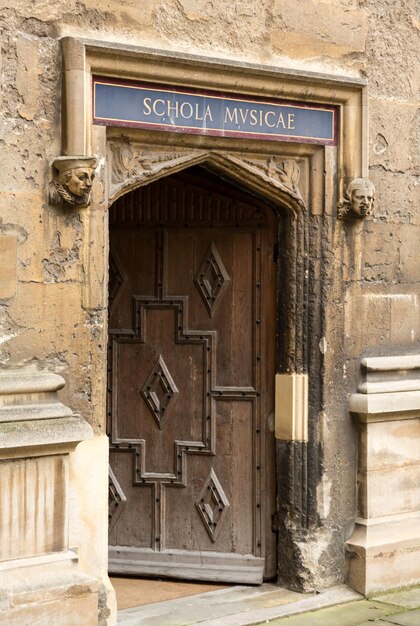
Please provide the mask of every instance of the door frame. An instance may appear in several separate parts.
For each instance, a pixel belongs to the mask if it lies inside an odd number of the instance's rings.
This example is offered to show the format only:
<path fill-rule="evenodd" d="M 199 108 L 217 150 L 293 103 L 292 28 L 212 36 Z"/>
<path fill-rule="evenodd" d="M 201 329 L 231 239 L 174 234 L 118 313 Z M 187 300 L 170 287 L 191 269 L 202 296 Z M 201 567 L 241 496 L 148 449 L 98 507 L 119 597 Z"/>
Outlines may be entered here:
<path fill-rule="evenodd" d="M 257 584 L 276 575 L 276 539 L 272 531 L 271 519 L 276 507 L 275 480 L 274 419 L 267 412 L 268 405 L 264 396 L 260 401 L 261 406 L 253 416 L 252 453 L 254 460 L 250 488 L 255 507 L 252 519 L 253 548 L 251 552 L 224 552 L 209 549 L 200 551 L 182 550 L 162 546 L 162 531 L 164 511 L 160 511 L 157 518 L 152 516 L 152 536 L 159 536 L 156 549 L 139 548 L 123 544 L 110 546 L 109 555 L 110 572 L 114 574 L 138 574 L 179 578 L 189 578 L 193 580 L 214 580 L 244 584 Z M 237 201 L 239 209 L 244 203 L 253 208 L 253 215 L 245 218 L 243 228 L 230 217 L 220 217 L 220 223 L 211 225 L 205 220 L 203 224 L 193 221 L 186 232 L 216 230 L 215 239 L 220 229 L 226 229 L 227 234 L 240 232 L 253 233 L 253 252 L 257 270 L 262 265 L 261 283 L 254 287 L 253 303 L 256 307 L 259 300 L 258 325 L 264 341 L 259 340 L 258 349 L 261 371 L 255 382 L 258 390 L 264 389 L 270 399 L 270 411 L 274 410 L 274 360 L 276 352 L 275 312 L 277 264 L 271 262 L 279 230 L 278 226 L 279 218 L 272 206 L 247 193 L 239 196 L 237 190 L 243 192 L 244 188 L 221 179 L 202 167 L 202 179 L 192 183 L 193 187 L 201 182 L 203 191 L 209 184 L 216 194 L 221 194 L 231 199 L 227 204 Z M 154 482 L 159 476 L 149 476 L 144 465 L 142 453 L 146 444 L 139 440 L 120 439 L 115 429 L 115 439 L 111 436 L 110 453 L 132 455 L 133 470 L 132 483 L 137 487 L 143 486 L 148 479 Z M 113 529 L 121 513 L 128 505 L 116 474 L 110 469 L 110 498 L 109 529 Z M 114 382 L 110 353 L 108 367 L 109 377 L 109 415 L 112 420 L 116 409 L 112 401 Z M 216 427 L 210 426 L 207 432 L 210 449 L 206 453 L 216 448 Z M 182 461 L 179 466 L 181 475 L 178 485 L 187 486 L 186 464 Z M 162 297 L 173 308 L 177 306 L 177 297 L 186 305 L 183 295 Z M 126 331 L 111 329 L 111 338 L 132 340 L 125 335 Z M 122 231 L 136 234 L 142 231 L 135 223 Z M 126 206 L 120 208 L 124 215 L 130 212 L 132 202 L 128 199 Z M 118 253 L 113 260 L 120 276 L 126 274 L 122 268 L 118 268 Z M 143 199 L 145 205 L 154 194 L 146 189 Z M 207 333 L 203 331 L 184 329 L 182 333 Z M 215 385 L 214 394 L 221 393 L 215 379 L 210 386 Z M 144 186 L 158 185 L 165 177 Z M 110 211 L 111 223 L 119 218 Z M 138 296 L 139 300 L 150 300 L 150 296 Z M 148 310 L 153 310 L 153 303 L 146 302 Z M 162 505 L 165 495 L 161 493 L 158 499 Z M 269 307 L 270 312 L 266 325 L 264 319 Z M 194 444 L 189 441 L 187 449 L 193 450 Z M 155 305 L 159 308 L 163 301 L 157 301 Z M 168 226 L 164 222 L 159 226 L 164 229 Z M 157 223 L 148 226 L 154 231 Z M 217 186 L 219 181 L 224 187 L 220 190 Z M 256 391 L 257 396 L 263 395 L 261 391 Z M 182 225 L 178 221 L 176 231 Z M 267 351 L 271 351 L 271 356 L 267 358 Z M 264 260 L 259 253 L 262 249 Z M 183 451 L 182 445 L 177 452 Z"/>
<path fill-rule="evenodd" d="M 120 194 L 194 164 L 200 164 L 223 177 L 229 177 L 276 208 L 286 222 L 281 236 L 286 245 L 281 255 L 278 290 L 284 297 L 279 306 L 277 373 L 310 373 L 309 394 L 308 441 L 277 441 L 277 486 L 279 497 L 279 578 L 286 585 L 301 588 L 308 569 L 296 553 L 298 542 L 313 529 L 323 526 L 318 509 L 317 486 L 323 475 L 322 450 L 319 441 L 319 414 L 325 389 L 322 373 L 324 358 L 318 346 L 320 338 L 330 339 L 325 312 L 326 289 L 333 289 L 340 277 L 334 277 L 334 267 L 325 260 L 336 241 L 336 207 L 346 185 L 353 178 L 366 176 L 368 164 L 366 81 L 356 77 L 278 68 L 66 37 L 62 41 L 64 90 L 62 103 L 63 131 L 62 153 L 66 155 L 95 156 L 99 164 L 89 207 L 80 213 L 84 231 L 82 258 L 84 277 L 83 308 L 106 315 L 107 301 L 108 227 L 107 208 Z M 196 136 L 92 125 L 91 74 L 255 95 L 337 105 L 339 111 L 338 146 L 329 146 Z M 99 431 L 105 426 L 106 372 L 104 354 L 107 331 L 105 326 L 97 335 L 93 346 L 92 375 L 96 383 L 92 393 L 92 414 L 87 416 Z M 144 170 L 139 161 L 120 175 L 115 160 L 115 146 L 128 150 L 129 156 L 146 153 L 152 157 L 152 170 Z M 301 173 L 299 184 L 281 182 L 271 164 L 289 160 L 299 165 Z"/>
<path fill-rule="evenodd" d="M 311 367 L 320 373 L 322 369 L 318 351 L 308 348 L 312 337 L 321 336 L 321 280 L 315 280 L 316 274 L 321 274 L 320 262 L 314 261 L 310 268 L 308 251 L 311 247 L 319 245 L 324 233 L 319 233 L 320 241 L 314 243 L 313 238 L 316 229 L 310 227 L 308 210 L 297 182 L 293 188 L 287 188 L 274 176 L 270 178 L 264 174 L 265 156 L 250 164 L 243 153 L 228 153 L 217 150 L 199 151 L 177 147 L 176 152 L 163 146 L 152 145 L 147 149 L 137 138 L 110 134 L 108 141 L 108 154 L 114 165 L 112 177 L 112 202 L 139 187 L 148 185 L 170 175 L 195 165 L 199 165 L 261 199 L 273 208 L 277 223 L 277 239 L 278 259 L 276 301 L 277 322 L 276 327 L 276 371 L 280 373 L 297 372 L 306 373 Z M 316 478 L 307 475 L 308 447 L 306 442 L 294 442 L 290 448 L 282 442 L 277 442 L 276 451 L 277 491 L 280 502 L 278 517 L 285 519 L 285 507 L 293 506 L 297 511 L 296 500 L 291 503 L 284 491 L 299 481 L 302 491 L 314 487 L 304 482 Z M 186 577 L 194 576 L 192 563 L 181 561 L 175 554 L 164 557 L 157 553 L 148 570 L 146 561 L 143 567 L 152 575 L 167 564 L 168 569 L 183 571 Z M 238 580 L 239 572 L 244 570 L 242 582 L 255 583 L 258 576 L 247 563 L 248 573 L 240 562 L 232 575 L 232 580 Z M 136 165 L 137 154 L 146 155 L 153 167 L 143 172 Z M 291 483 L 285 484 L 283 472 L 278 467 L 293 464 L 294 473 Z M 206 561 L 208 567 L 216 571 L 220 566 L 218 557 L 212 553 Z M 299 523 L 304 526 L 308 523 L 309 507 L 301 506 Z M 280 162 L 298 163 L 305 175 L 306 162 L 302 159 L 284 159 Z M 133 176 L 129 176 L 123 171 L 123 182 L 117 177 L 121 175 L 121 163 L 123 159 Z M 313 388 L 321 384 L 321 377 L 312 376 L 311 381 Z M 309 305 L 310 301 L 317 303 L 317 310 Z M 285 535 L 280 532 L 279 539 L 280 546 Z M 276 558 L 281 564 L 281 550 Z"/>

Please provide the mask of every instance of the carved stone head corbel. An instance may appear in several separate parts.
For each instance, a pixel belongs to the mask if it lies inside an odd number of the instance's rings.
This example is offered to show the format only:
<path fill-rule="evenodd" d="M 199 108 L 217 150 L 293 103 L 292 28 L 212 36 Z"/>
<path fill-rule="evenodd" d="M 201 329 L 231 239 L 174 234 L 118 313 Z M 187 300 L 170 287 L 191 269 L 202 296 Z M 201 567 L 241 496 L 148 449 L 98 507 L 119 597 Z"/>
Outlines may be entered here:
<path fill-rule="evenodd" d="M 355 178 L 349 184 L 343 199 L 338 206 L 338 218 L 362 218 L 368 215 L 371 215 L 373 211 L 375 189 L 373 183 L 367 178 Z"/>
<path fill-rule="evenodd" d="M 90 195 L 95 174 L 95 169 L 97 162 L 96 158 L 90 157 L 79 157 L 63 156 L 55 159 L 52 164 L 53 168 L 53 179 L 49 186 L 49 200 L 52 205 L 59 206 L 79 208 L 84 208 L 89 206 L 90 202 Z"/>

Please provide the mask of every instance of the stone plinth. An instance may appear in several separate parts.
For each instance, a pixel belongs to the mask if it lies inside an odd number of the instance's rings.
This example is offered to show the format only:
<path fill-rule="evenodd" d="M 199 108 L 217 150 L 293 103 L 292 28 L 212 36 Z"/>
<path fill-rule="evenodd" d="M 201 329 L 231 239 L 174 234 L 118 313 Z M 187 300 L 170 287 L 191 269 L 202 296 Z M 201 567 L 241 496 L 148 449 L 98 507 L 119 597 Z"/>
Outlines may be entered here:
<path fill-rule="evenodd" d="M 97 624 L 98 594 L 97 583 L 81 572 L 78 563 L 77 551 L 69 546 L 69 455 L 79 442 L 92 437 L 92 430 L 85 420 L 60 402 L 56 392 L 64 386 L 64 378 L 55 374 L 32 371 L 8 371 L 0 373 L 0 583 L 2 620 L 11 625 L 35 622 L 41 626 L 50 624 L 67 626 L 71 624 L 90 625 Z"/>
<path fill-rule="evenodd" d="M 355 590 L 366 595 L 382 590 L 415 584 L 420 581 L 420 498 L 418 486 L 420 478 L 420 355 L 405 355 L 396 357 L 366 358 L 362 360 L 362 380 L 356 393 L 350 397 L 350 412 L 359 420 L 358 509 L 355 530 L 346 545 L 347 561 L 347 582 Z"/>

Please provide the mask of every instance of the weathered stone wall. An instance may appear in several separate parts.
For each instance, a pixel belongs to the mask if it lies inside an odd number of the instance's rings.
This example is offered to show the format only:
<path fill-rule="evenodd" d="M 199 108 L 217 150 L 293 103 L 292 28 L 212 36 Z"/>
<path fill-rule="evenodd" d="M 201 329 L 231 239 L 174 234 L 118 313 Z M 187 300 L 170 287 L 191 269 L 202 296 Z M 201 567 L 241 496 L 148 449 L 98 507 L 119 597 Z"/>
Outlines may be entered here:
<path fill-rule="evenodd" d="M 363 54 L 357 55 L 357 63 L 368 80 L 368 96 L 369 176 L 376 188 L 374 215 L 362 223 L 343 227 L 337 240 L 336 257 L 342 264 L 341 268 L 336 264 L 335 271 L 342 276 L 341 302 L 335 301 L 335 310 L 344 316 L 344 333 L 341 319 L 332 324 L 331 330 L 337 341 L 326 361 L 335 385 L 326 384 L 327 415 L 325 425 L 334 445 L 324 445 L 326 467 L 335 467 L 331 494 L 341 493 L 341 499 L 333 496 L 332 511 L 337 520 L 341 514 L 346 536 L 351 528 L 354 514 L 354 502 L 351 495 L 356 489 L 356 481 L 352 479 L 352 458 L 356 441 L 353 423 L 347 420 L 346 394 L 354 392 L 360 369 L 360 356 L 365 355 L 382 355 L 418 351 L 420 344 L 420 267 L 417 259 L 420 240 L 420 204 L 419 185 L 420 163 L 418 154 L 419 130 L 419 76 L 415 61 L 419 40 L 419 24 L 415 16 L 413 3 L 360 2 L 367 18 L 367 30 Z"/>
<path fill-rule="evenodd" d="M 316 494 L 319 517 L 327 531 L 312 530 L 302 551 L 300 584 L 307 587 L 337 583 L 343 578 L 343 540 L 350 534 L 355 515 L 356 463 L 356 431 L 348 415 L 347 394 L 355 390 L 359 359 L 362 354 L 388 354 L 420 348 L 419 266 L 418 257 L 420 238 L 418 132 L 418 52 L 420 23 L 415 13 L 415 0 L 303 0 L 299 2 L 272 0 L 161 0 L 116 2 L 40 0 L 33 2 L 0 0 L 1 54 L 0 146 L 1 150 L 0 195 L 0 368 L 16 368 L 31 364 L 61 373 L 67 380 L 63 401 L 88 419 L 98 433 L 103 432 L 104 401 L 98 381 L 103 377 L 106 340 L 104 333 L 105 310 L 87 308 L 83 302 L 85 217 L 83 212 L 67 212 L 47 207 L 48 162 L 61 152 L 61 62 L 59 38 L 69 35 L 285 67 L 367 77 L 368 83 L 370 176 L 376 187 L 375 214 L 359 224 L 337 225 L 330 276 L 332 288 L 324 290 L 326 342 L 322 342 L 325 389 L 319 412 L 318 434 L 324 473 Z M 91 540 L 103 546 L 93 527 Z"/>

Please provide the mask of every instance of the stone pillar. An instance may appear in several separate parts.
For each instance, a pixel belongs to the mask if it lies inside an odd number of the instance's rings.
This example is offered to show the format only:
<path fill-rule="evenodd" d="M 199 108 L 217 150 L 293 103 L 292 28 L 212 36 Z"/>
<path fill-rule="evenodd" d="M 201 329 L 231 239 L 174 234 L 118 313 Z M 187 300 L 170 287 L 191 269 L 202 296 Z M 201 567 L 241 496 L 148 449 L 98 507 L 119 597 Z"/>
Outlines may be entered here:
<path fill-rule="evenodd" d="M 347 569 L 347 582 L 355 590 L 366 595 L 387 589 L 420 583 L 420 355 L 404 355 L 402 356 L 367 358 L 361 359 L 362 380 L 358 387 L 358 392 L 350 397 L 350 411 L 359 422 L 358 499 L 358 515 L 354 531 L 346 545 Z"/>
<path fill-rule="evenodd" d="M 40 625 L 68 626 L 72 624 L 80 626 L 92 626 L 98 623 L 98 583 L 82 573 L 78 565 L 77 547 L 69 546 L 69 455 L 80 441 L 92 438 L 92 429 L 86 421 L 60 402 L 56 392 L 65 385 L 62 377 L 51 373 L 22 371 L 0 371 L 0 598 L 1 622 L 10 626 L 35 623 Z"/>

